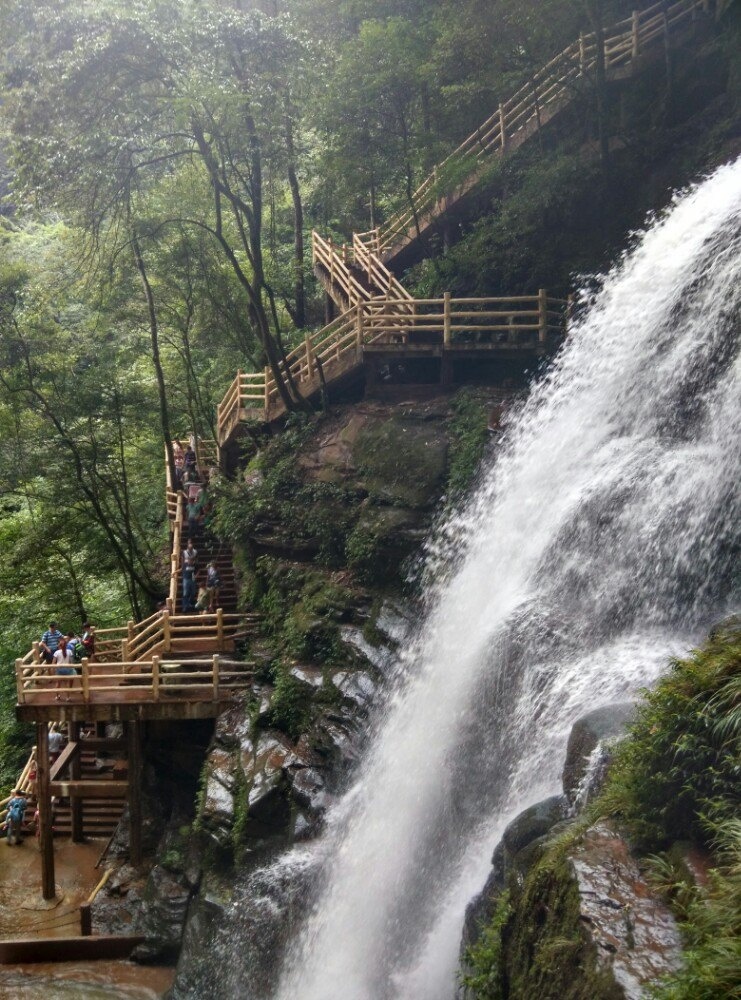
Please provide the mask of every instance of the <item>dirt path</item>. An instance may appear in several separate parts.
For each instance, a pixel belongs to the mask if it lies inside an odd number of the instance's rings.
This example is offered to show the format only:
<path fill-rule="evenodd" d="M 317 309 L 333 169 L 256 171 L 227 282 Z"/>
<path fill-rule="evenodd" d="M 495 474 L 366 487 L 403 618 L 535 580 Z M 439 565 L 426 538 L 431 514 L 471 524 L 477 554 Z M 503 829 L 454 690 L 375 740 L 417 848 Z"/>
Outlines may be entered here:
<path fill-rule="evenodd" d="M 44 901 L 41 896 L 41 871 L 38 843 L 33 836 L 26 836 L 21 846 L 10 847 L 5 838 L 0 839 L 0 939 L 40 937 L 61 937 L 80 934 L 79 906 L 88 897 L 103 875 L 104 869 L 96 869 L 95 865 L 105 845 L 105 840 L 90 840 L 82 844 L 74 844 L 67 838 L 54 838 L 56 900 Z M 145 967 L 124 961 L 95 962 L 43 963 L 0 967 L 0 1000 L 111 1000 L 116 997 L 137 1000 L 156 1000 L 170 987 L 174 973 L 173 969 Z"/>

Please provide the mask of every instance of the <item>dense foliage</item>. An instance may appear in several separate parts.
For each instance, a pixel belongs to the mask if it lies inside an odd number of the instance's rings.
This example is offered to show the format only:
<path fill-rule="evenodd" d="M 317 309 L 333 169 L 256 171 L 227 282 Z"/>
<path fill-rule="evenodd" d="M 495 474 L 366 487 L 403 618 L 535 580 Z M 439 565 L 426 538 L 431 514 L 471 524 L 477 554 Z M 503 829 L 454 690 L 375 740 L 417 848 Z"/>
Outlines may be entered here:
<path fill-rule="evenodd" d="M 717 627 L 704 646 L 672 664 L 671 670 L 645 696 L 627 738 L 617 747 L 603 792 L 572 827 L 549 843 L 513 893 L 502 893 L 488 927 L 468 954 L 471 971 L 466 981 L 479 1000 L 498 1000 L 556 989 L 572 997 L 613 996 L 614 982 L 595 983 L 600 970 L 580 928 L 578 892 L 569 867 L 569 853 L 590 823 L 611 815 L 631 838 L 651 882 L 673 907 L 685 939 L 684 965 L 664 982 L 654 984 L 649 994 L 659 1000 L 714 1000 L 719 997 L 737 997 L 741 966 L 741 826 L 739 822 L 739 768 L 741 760 L 741 626 L 734 620 Z M 700 864 L 687 862 L 693 851 Z"/>

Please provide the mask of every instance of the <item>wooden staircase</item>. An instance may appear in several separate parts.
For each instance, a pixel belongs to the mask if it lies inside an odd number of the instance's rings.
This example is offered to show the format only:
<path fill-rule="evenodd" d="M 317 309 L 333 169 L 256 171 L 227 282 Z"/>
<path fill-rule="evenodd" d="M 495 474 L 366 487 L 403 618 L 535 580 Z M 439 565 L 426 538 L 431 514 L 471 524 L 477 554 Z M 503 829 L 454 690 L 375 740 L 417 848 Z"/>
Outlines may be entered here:
<path fill-rule="evenodd" d="M 412 195 L 410 201 L 381 227 L 356 236 L 385 266 L 400 270 L 419 257 L 427 236 L 468 197 L 486 176 L 492 162 L 513 152 L 531 139 L 584 94 L 585 84 L 594 85 L 598 59 L 598 46 L 595 34 L 582 35 L 549 62 L 509 98 L 501 102 L 496 110 L 444 160 L 438 164 Z M 698 25 L 708 22 L 715 4 L 712 0 L 677 0 L 673 3 L 659 2 L 633 12 L 632 16 L 604 29 L 602 50 L 606 84 L 615 83 L 637 75 L 649 64 L 665 59 L 669 47 L 692 38 Z"/>
<path fill-rule="evenodd" d="M 218 597 L 218 603 L 225 613 L 236 613 L 238 596 L 231 548 L 220 540 L 201 523 L 193 536 L 194 545 L 198 553 L 196 577 L 199 585 L 206 575 L 206 568 L 209 562 L 214 561 L 221 581 Z M 182 597 L 183 588 L 182 579 L 182 571 L 179 575 L 176 603 L 176 612 L 185 613 Z"/>

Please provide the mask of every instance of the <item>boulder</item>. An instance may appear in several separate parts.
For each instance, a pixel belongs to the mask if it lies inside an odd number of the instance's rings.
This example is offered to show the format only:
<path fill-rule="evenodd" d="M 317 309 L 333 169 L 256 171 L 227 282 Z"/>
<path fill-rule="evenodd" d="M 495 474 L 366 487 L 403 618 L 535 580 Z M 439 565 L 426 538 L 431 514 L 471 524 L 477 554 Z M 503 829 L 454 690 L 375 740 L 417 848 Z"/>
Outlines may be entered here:
<path fill-rule="evenodd" d="M 339 671 L 332 674 L 332 682 L 346 700 L 350 702 L 356 709 L 366 709 L 376 694 L 376 684 L 368 672 L 360 670 L 354 671 Z"/>
<path fill-rule="evenodd" d="M 617 702 L 600 708 L 584 716 L 575 723 L 569 736 L 563 773 L 563 789 L 572 807 L 579 803 L 584 804 L 589 795 L 603 780 L 609 758 L 609 745 L 623 737 L 634 713 L 634 702 Z M 585 787 L 590 782 L 590 788 Z"/>
<path fill-rule="evenodd" d="M 566 817 L 568 804 L 565 795 L 555 795 L 528 808 L 518 815 L 506 828 L 502 836 L 505 870 L 511 861 L 534 841 L 543 837 L 558 823 Z"/>
<path fill-rule="evenodd" d="M 681 963 L 681 937 L 672 913 L 644 879 L 626 841 L 609 822 L 602 821 L 589 828 L 570 854 L 569 860 L 577 883 L 580 902 L 580 924 L 596 947 L 598 964 L 604 969 L 608 969 L 628 1000 L 638 1000 L 645 995 L 644 987 L 678 968 Z"/>

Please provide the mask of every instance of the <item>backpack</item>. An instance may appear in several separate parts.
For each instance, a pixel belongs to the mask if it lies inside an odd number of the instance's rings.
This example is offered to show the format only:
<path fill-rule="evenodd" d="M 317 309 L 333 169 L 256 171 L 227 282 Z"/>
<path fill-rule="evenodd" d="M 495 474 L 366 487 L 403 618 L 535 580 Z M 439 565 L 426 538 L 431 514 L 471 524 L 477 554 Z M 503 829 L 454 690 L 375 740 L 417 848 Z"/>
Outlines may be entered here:
<path fill-rule="evenodd" d="M 16 798 L 9 804 L 8 811 L 8 819 L 14 823 L 18 823 L 22 821 L 25 813 L 26 803 L 22 799 Z"/>

